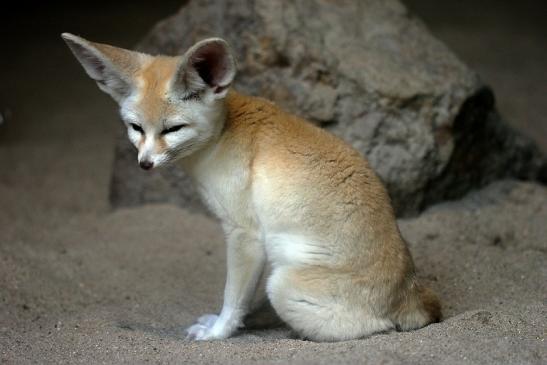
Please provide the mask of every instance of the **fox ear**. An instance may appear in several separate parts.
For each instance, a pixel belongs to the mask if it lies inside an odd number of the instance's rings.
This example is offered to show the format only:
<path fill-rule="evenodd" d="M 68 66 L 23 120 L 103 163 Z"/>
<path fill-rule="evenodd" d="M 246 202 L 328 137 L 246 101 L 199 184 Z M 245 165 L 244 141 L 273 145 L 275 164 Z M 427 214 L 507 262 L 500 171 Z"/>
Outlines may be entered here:
<path fill-rule="evenodd" d="M 223 98 L 226 94 L 236 74 L 236 65 L 231 51 L 226 41 L 219 38 L 209 38 L 197 43 L 188 50 L 182 57 L 174 82 L 174 88 L 184 96 L 188 96 L 207 89 L 211 90 L 215 99 Z"/>
<path fill-rule="evenodd" d="M 69 33 L 63 33 L 62 37 L 90 77 L 97 82 L 100 89 L 109 94 L 118 102 L 129 95 L 133 86 L 132 76 L 138 68 L 142 54 L 135 52 L 103 44 L 91 42 Z"/>

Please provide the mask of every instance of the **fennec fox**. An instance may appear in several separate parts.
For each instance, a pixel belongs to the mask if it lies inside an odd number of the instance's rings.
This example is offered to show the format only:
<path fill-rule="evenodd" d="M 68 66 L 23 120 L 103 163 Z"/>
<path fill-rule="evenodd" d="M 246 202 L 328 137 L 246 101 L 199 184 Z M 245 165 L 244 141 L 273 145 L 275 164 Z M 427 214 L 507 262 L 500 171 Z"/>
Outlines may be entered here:
<path fill-rule="evenodd" d="M 435 295 L 417 281 L 412 259 L 398 229 L 386 189 L 361 155 L 341 140 L 304 120 L 285 112 L 267 100 L 243 95 L 229 89 L 236 72 L 234 57 L 225 41 L 218 38 L 206 39 L 196 44 L 180 57 L 153 56 L 88 41 L 65 32 L 62 36 L 89 76 L 119 103 L 121 116 L 127 128 L 129 139 L 138 148 L 138 162 L 142 168 L 149 169 L 170 163 L 184 169 L 193 179 L 204 202 L 222 223 L 227 243 L 227 276 L 222 310 L 219 315 L 203 315 L 187 331 L 189 338 L 200 340 L 221 339 L 233 336 L 247 314 L 266 262 L 272 266 L 266 285 L 267 296 L 279 317 L 302 337 L 319 341 L 338 341 L 358 338 L 389 329 L 412 330 L 440 320 L 440 304 Z"/>

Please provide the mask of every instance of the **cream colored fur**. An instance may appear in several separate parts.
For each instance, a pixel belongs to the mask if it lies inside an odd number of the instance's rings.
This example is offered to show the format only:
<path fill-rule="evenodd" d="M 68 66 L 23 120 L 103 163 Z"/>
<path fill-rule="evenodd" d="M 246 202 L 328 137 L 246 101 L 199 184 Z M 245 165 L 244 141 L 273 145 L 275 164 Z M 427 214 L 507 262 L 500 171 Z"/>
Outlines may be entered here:
<path fill-rule="evenodd" d="M 229 48 L 221 39 L 208 39 L 197 44 L 181 57 L 156 57 L 90 42 L 72 35 L 64 34 L 65 39 L 90 76 L 120 103 L 122 116 L 128 128 L 129 138 L 139 150 L 138 159 L 159 166 L 169 162 L 183 169 L 193 178 L 204 202 L 221 220 L 227 243 L 227 276 L 222 310 L 219 315 L 204 315 L 187 330 L 189 337 L 198 340 L 220 339 L 232 336 L 242 324 L 257 290 L 257 284 L 267 262 L 273 267 L 267 282 L 267 296 L 278 315 L 302 337 L 320 341 L 337 341 L 357 338 L 392 329 L 411 330 L 440 319 L 440 305 L 434 294 L 417 282 L 411 257 L 397 227 L 387 192 L 364 158 L 343 141 L 303 120 L 285 112 L 266 100 L 242 95 L 228 88 L 235 74 L 235 64 Z M 180 129 L 166 133 L 172 125 Z"/>

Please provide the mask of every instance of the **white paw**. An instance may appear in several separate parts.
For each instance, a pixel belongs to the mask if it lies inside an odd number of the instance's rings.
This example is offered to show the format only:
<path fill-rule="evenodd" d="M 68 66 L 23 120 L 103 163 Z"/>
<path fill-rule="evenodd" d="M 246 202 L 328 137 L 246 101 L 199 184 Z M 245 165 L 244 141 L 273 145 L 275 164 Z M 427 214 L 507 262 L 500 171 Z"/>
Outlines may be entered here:
<path fill-rule="evenodd" d="M 219 317 L 218 315 L 212 314 L 207 314 L 200 316 L 197 321 L 198 323 L 199 324 L 206 326 L 204 327 L 212 328 L 215 323 Z"/>
<path fill-rule="evenodd" d="M 222 326 L 214 326 L 218 319 L 218 315 L 211 314 L 207 314 L 198 318 L 197 323 L 187 328 L 186 331 L 187 334 L 186 339 L 193 340 L 211 340 L 227 338 L 230 334 L 225 334 L 226 331 L 223 330 Z"/>

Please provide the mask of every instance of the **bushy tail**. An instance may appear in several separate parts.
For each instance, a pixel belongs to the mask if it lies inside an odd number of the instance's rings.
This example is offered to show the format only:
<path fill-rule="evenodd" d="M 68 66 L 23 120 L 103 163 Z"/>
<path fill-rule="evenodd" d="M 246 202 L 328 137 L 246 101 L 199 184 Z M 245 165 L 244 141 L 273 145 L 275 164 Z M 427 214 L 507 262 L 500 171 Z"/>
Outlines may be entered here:
<path fill-rule="evenodd" d="M 432 323 L 438 322 L 442 319 L 441 304 L 436 294 L 431 289 L 422 286 L 418 284 L 414 284 L 411 288 L 410 292 L 397 311 L 393 319 L 399 329 L 405 331 L 420 328 Z"/>
<path fill-rule="evenodd" d="M 438 297 L 430 288 L 419 286 L 418 291 L 419 296 L 425 310 L 428 313 L 430 321 L 429 323 L 433 323 L 438 322 L 442 320 L 442 307 L 440 301 Z"/>

